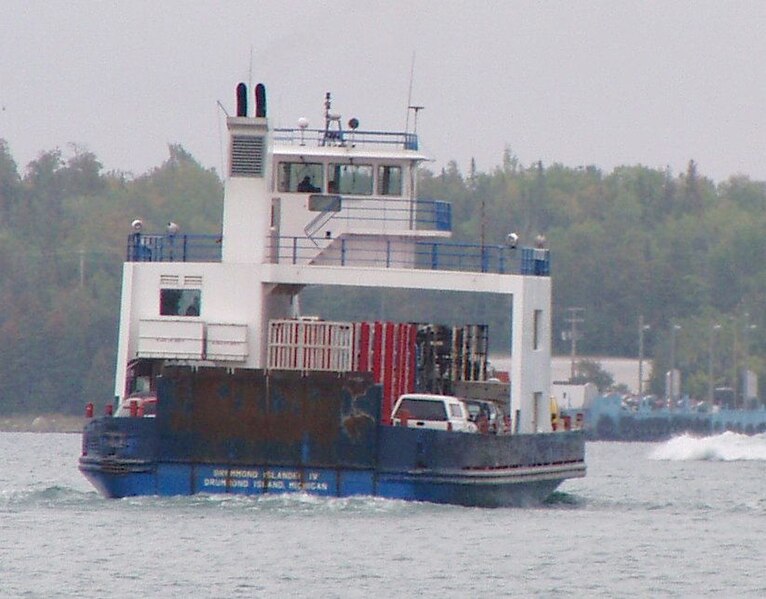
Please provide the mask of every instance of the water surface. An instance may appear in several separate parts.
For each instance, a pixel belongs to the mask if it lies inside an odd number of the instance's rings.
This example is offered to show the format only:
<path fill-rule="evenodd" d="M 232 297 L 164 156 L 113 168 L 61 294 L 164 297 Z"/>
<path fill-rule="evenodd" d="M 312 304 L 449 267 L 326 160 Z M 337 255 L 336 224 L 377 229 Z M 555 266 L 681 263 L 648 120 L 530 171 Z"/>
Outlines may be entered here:
<path fill-rule="evenodd" d="M 766 597 L 766 435 L 747 437 L 730 433 L 706 439 L 682 437 L 663 443 L 589 443 L 587 447 L 588 478 L 567 481 L 545 506 L 534 509 L 484 509 L 411 503 L 370 498 L 324 499 L 305 496 L 137 498 L 118 500 L 101 499 L 75 468 L 81 445 L 78 435 L 0 432 L 0 597 L 440 597 L 477 597 L 486 593 L 506 597 Z"/>

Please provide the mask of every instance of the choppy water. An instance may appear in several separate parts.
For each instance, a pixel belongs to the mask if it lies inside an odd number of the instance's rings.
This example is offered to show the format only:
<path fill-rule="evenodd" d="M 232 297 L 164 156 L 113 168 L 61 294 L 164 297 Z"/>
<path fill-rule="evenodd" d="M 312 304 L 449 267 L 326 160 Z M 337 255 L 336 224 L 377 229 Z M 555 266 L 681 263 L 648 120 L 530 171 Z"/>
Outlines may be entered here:
<path fill-rule="evenodd" d="M 537 509 L 477 509 L 364 498 L 327 500 L 300 496 L 253 498 L 198 497 L 103 500 L 75 469 L 81 443 L 77 435 L 2 433 L 0 441 L 0 597 L 477 597 L 765 597 L 766 587 L 766 436 L 746 437 L 729 433 L 708 439 L 678 438 L 663 444 L 596 443 L 587 445 L 588 478 L 566 482 L 548 505 Z"/>

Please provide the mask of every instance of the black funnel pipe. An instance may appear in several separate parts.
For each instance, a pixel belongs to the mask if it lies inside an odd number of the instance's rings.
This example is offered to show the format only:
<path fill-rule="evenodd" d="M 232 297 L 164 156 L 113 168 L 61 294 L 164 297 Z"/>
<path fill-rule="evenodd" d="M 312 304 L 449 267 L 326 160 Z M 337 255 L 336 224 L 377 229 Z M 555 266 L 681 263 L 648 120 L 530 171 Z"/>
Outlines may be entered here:
<path fill-rule="evenodd" d="M 236 90 L 237 106 L 237 117 L 247 117 L 247 87 L 245 83 L 241 82 L 237 86 Z"/>
<path fill-rule="evenodd" d="M 258 83 L 255 89 L 256 111 L 255 116 L 261 118 L 266 117 L 266 94 L 265 87 L 262 83 Z"/>

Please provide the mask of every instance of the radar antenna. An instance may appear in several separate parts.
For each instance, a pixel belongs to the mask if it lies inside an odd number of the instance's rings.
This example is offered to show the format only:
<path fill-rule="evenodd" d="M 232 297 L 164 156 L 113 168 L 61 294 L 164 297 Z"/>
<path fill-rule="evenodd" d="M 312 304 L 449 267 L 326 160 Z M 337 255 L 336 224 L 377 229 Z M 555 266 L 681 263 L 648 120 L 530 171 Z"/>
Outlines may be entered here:
<path fill-rule="evenodd" d="M 340 115 L 331 112 L 331 96 L 330 92 L 326 92 L 325 100 L 324 104 L 325 108 L 325 130 L 322 145 L 330 145 L 334 144 L 343 145 L 343 135 L 342 126 L 340 120 Z M 338 126 L 335 130 L 333 127 L 333 123 Z"/>

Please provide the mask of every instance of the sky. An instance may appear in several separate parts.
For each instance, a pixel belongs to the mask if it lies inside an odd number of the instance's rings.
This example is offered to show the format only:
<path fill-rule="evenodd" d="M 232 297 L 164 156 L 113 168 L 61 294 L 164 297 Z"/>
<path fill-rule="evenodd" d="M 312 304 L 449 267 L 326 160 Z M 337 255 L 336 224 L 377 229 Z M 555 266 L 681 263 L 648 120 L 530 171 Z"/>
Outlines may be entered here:
<path fill-rule="evenodd" d="M 0 22 L 0 139 L 5 139 L 21 171 L 42 152 L 60 148 L 65 158 L 83 150 L 93 152 L 106 168 L 141 175 L 168 158 L 168 144 L 180 144 L 205 166 L 223 170 L 224 114 L 218 103 L 234 114 L 234 88 L 239 81 L 265 83 L 272 126 L 292 127 L 304 116 L 313 128 L 322 126 L 324 93 L 333 93 L 333 111 L 360 119 L 360 129 L 404 130 L 408 104 L 424 106 L 417 120 L 422 149 L 432 157 L 435 170 L 452 160 L 466 173 L 473 157 L 480 172 L 499 166 L 506 146 L 523 165 L 560 163 L 572 168 L 594 165 L 607 172 L 620 165 L 643 165 L 682 173 L 693 158 L 700 174 L 719 182 L 739 173 L 766 182 L 766 136 L 760 124 L 766 114 L 766 1 L 515 1 L 389 0 L 385 2 L 268 0 L 176 1 L 3 0 Z"/>

